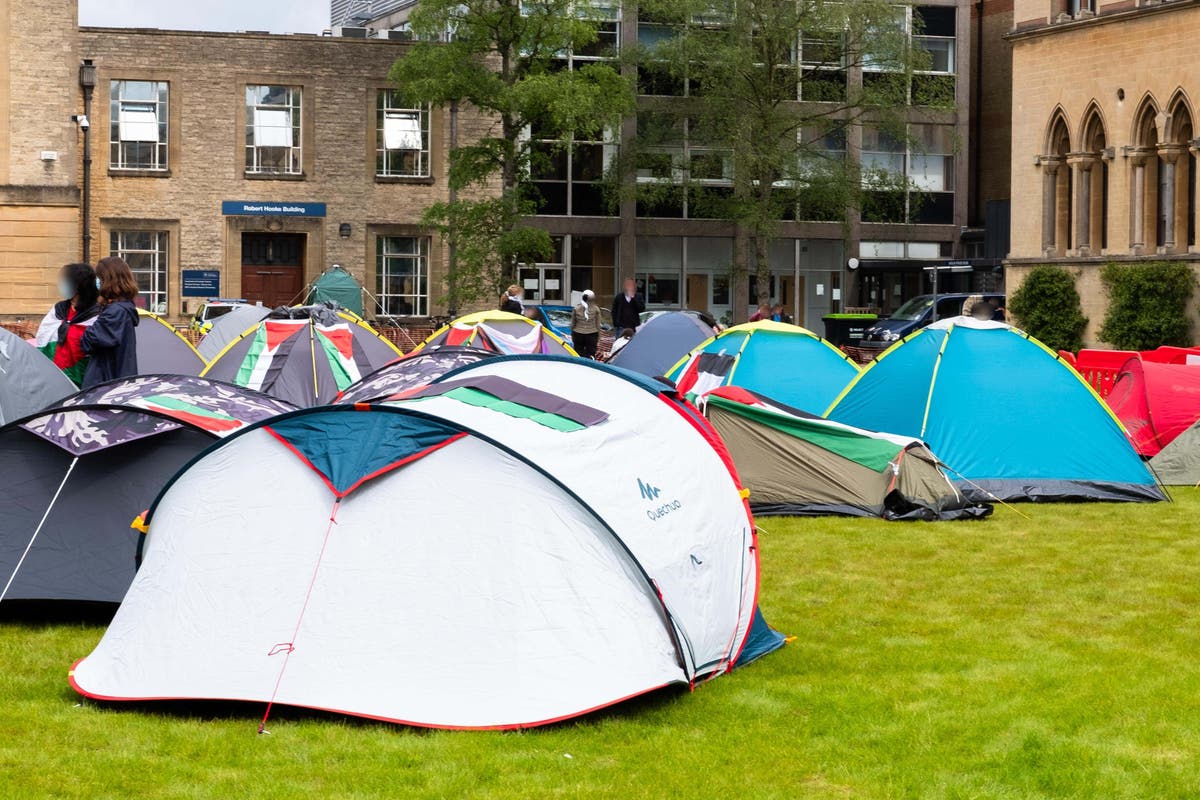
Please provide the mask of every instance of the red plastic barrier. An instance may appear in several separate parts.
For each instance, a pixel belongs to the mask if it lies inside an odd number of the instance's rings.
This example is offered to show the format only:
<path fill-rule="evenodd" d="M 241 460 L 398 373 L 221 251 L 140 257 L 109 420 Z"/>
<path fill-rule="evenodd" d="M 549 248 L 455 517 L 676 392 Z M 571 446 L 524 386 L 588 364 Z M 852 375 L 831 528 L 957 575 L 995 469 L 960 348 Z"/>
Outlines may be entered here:
<path fill-rule="evenodd" d="M 1080 374 L 1096 391 L 1102 397 L 1107 397 L 1113 386 L 1120 370 L 1130 358 L 1140 354 L 1129 351 L 1094 350 L 1083 349 L 1076 355 L 1074 366 Z"/>

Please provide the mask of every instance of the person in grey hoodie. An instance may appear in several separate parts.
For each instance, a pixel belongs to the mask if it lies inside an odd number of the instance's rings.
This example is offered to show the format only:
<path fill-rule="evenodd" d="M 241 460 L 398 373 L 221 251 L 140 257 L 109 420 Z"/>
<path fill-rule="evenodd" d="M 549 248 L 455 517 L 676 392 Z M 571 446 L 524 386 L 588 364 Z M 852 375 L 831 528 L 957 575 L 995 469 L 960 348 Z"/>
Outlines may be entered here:
<path fill-rule="evenodd" d="M 110 256 L 99 261 L 96 268 L 96 279 L 100 297 L 101 312 L 84 334 L 81 342 L 82 350 L 91 357 L 81 387 L 86 389 L 106 381 L 138 375 L 136 336 L 136 327 L 139 321 L 137 308 L 134 302 L 138 294 L 137 283 L 127 263 L 118 257 Z"/>

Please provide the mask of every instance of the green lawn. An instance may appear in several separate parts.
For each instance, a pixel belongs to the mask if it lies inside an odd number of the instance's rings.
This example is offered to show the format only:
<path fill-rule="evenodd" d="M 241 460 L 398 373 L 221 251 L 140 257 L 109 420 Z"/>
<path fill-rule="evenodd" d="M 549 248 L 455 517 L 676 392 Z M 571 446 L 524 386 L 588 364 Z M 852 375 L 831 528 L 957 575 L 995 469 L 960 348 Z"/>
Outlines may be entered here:
<path fill-rule="evenodd" d="M 1200 790 L 1200 491 L 1185 490 L 1169 505 L 1021 506 L 1030 521 L 1003 507 L 986 523 L 893 524 L 852 520 L 763 520 L 763 610 L 794 642 L 761 662 L 688 693 L 667 693 L 568 725 L 522 733 L 435 733 L 296 713 L 275 716 L 270 737 L 255 735 L 260 706 L 107 709 L 78 699 L 66 685 L 66 669 L 98 641 L 102 626 L 0 621 L 0 798 L 464 797 L 877 798 L 1195 798 Z"/>

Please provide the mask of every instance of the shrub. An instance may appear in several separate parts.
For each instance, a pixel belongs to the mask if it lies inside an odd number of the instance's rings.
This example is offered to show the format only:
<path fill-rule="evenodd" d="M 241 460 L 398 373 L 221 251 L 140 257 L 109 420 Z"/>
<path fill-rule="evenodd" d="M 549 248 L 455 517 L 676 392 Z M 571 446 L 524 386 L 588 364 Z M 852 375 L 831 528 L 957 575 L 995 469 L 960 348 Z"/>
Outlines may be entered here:
<path fill-rule="evenodd" d="M 1054 350 L 1078 351 L 1082 346 L 1082 336 L 1088 322 L 1082 311 L 1080 297 L 1076 288 L 1074 274 L 1063 267 L 1047 265 L 1034 267 L 1009 300 L 1007 306 L 1021 328 Z"/>
<path fill-rule="evenodd" d="M 1195 275 L 1188 264 L 1177 262 L 1150 262 L 1139 264 L 1109 264 L 1102 268 L 1101 276 L 1109 301 L 1108 311 L 1098 335 L 1100 339 L 1121 350 L 1151 350 L 1163 345 L 1187 346 L 1191 344 L 1191 321 L 1187 313 L 1196 283 Z"/>

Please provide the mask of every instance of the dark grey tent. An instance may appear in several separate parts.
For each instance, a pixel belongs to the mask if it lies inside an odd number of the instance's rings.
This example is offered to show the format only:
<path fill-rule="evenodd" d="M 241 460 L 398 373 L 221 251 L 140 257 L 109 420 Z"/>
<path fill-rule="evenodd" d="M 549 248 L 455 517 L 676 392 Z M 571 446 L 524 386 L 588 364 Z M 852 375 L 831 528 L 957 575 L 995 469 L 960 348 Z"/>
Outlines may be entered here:
<path fill-rule="evenodd" d="M 61 370 L 37 348 L 6 329 L 0 327 L 0 424 L 24 417 L 49 405 L 75 392 L 76 388 Z"/>
<path fill-rule="evenodd" d="M 161 317 L 145 310 L 139 310 L 140 319 L 136 331 L 138 371 L 141 375 L 173 374 L 193 376 L 199 375 L 207 365 L 205 360 L 191 343 L 178 332 L 171 324 Z"/>
<path fill-rule="evenodd" d="M 713 337 L 714 333 L 712 326 L 695 313 L 685 312 L 672 312 L 655 316 L 639 329 L 634 337 L 610 360 L 610 364 L 637 372 L 650 377 L 665 375 L 675 364 L 695 347 Z"/>
<path fill-rule="evenodd" d="M 34 415 L 0 427 L 0 473 L 6 477 L 6 490 L 0 497 L 0 599 L 120 601 L 133 577 L 138 533 L 129 526 L 177 470 L 220 437 L 294 408 L 287 403 L 235 386 L 191 376 L 142 376 L 110 382 L 84 391 Z"/>

